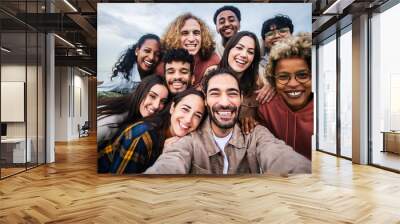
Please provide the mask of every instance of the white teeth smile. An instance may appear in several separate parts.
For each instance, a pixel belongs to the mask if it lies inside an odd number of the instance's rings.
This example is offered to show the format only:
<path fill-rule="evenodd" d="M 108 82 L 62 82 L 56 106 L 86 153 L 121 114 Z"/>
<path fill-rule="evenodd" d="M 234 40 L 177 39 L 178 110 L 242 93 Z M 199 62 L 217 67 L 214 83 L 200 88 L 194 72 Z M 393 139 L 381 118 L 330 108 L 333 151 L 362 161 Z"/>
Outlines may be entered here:
<path fill-rule="evenodd" d="M 292 97 L 296 97 L 300 96 L 302 92 L 300 91 L 296 91 L 292 92 L 288 92 L 287 94 Z"/>
<path fill-rule="evenodd" d="M 182 82 L 176 81 L 178 82 L 173 82 L 172 86 L 175 88 L 179 88 L 183 87 L 184 84 Z"/>
<path fill-rule="evenodd" d="M 196 44 L 186 44 L 185 46 L 188 48 L 194 48 L 198 45 Z"/>
<path fill-rule="evenodd" d="M 216 113 L 222 118 L 230 118 L 232 116 L 232 112 L 228 111 L 220 111 Z"/>
<path fill-rule="evenodd" d="M 155 110 L 150 108 L 147 108 L 148 112 L 152 114 L 156 113 L 155 112 Z"/>
<path fill-rule="evenodd" d="M 236 61 L 235 59 L 236 63 L 243 65 L 247 64 L 246 63 L 244 60 L 240 59 L 236 59 Z"/>
<path fill-rule="evenodd" d="M 152 62 L 145 60 L 144 59 L 144 63 L 149 66 L 153 65 L 153 62 Z"/>
<path fill-rule="evenodd" d="M 236 62 L 240 64 L 246 64 L 246 61 L 241 59 L 236 59 Z"/>
<path fill-rule="evenodd" d="M 181 123 L 179 123 L 179 125 L 181 128 L 186 130 L 190 128 L 189 127 Z"/>

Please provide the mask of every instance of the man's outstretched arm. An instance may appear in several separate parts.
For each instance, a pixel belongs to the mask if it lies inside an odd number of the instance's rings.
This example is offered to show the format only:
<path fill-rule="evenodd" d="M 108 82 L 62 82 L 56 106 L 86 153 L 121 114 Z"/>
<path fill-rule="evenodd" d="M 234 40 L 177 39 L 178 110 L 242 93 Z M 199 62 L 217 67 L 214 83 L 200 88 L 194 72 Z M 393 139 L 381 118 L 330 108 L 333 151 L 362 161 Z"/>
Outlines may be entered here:
<path fill-rule="evenodd" d="M 155 163 L 144 172 L 144 174 L 189 174 L 190 170 L 192 159 L 193 150 L 192 137 L 189 135 L 184 137 L 173 143 L 169 144 L 164 148 L 162 153 Z"/>

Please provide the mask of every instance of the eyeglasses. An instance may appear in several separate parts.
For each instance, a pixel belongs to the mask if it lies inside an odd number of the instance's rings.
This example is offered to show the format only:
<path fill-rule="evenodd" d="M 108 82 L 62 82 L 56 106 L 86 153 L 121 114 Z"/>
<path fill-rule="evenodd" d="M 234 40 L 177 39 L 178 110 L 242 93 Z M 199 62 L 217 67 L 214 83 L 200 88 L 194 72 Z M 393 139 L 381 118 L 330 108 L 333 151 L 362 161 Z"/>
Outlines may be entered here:
<path fill-rule="evenodd" d="M 265 37 L 270 37 L 268 38 L 275 36 L 277 34 L 282 35 L 286 34 L 290 32 L 290 29 L 286 27 L 284 28 L 282 28 L 270 31 L 266 33 L 265 32 Z"/>
<path fill-rule="evenodd" d="M 287 85 L 294 75 L 294 79 L 299 82 L 299 83 L 304 84 L 311 80 L 311 74 L 307 71 L 300 71 L 300 72 L 289 74 L 291 73 L 280 73 L 275 75 L 275 79 L 282 85 Z"/>

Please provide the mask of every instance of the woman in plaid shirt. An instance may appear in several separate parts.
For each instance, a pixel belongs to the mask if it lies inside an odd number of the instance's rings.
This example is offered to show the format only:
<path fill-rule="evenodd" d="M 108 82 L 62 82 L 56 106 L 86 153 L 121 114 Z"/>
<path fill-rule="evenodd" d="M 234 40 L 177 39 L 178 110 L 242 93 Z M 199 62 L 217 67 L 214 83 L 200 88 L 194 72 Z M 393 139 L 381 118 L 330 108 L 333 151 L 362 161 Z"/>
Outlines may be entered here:
<path fill-rule="evenodd" d="M 177 140 L 180 137 L 184 136 L 197 128 L 205 116 L 204 95 L 199 91 L 190 89 L 176 95 L 171 104 L 160 113 L 128 126 L 113 143 L 107 146 L 99 152 L 98 166 L 98 170 L 101 174 L 107 172 L 120 174 L 127 173 L 142 173 L 153 164 L 162 152 L 164 145 Z"/>

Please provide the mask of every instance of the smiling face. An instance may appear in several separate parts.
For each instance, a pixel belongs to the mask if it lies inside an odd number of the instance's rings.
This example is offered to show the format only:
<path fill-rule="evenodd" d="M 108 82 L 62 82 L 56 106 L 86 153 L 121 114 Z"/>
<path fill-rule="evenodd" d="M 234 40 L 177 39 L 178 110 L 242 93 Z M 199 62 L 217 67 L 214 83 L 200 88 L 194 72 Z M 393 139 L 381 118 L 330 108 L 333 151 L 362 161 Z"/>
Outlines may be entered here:
<path fill-rule="evenodd" d="M 228 74 L 220 74 L 211 78 L 208 82 L 208 86 L 206 96 L 206 103 L 208 111 L 212 121 L 211 125 L 214 132 L 217 136 L 223 136 L 223 132 L 224 133 L 234 127 L 236 123 L 238 118 L 241 101 L 241 97 L 239 89 L 238 83 L 235 78 Z"/>
<path fill-rule="evenodd" d="M 290 74 L 290 80 L 286 85 L 282 85 L 276 78 L 275 84 L 277 93 L 281 95 L 285 101 L 288 106 L 294 111 L 301 109 L 305 107 L 309 101 L 311 93 L 311 78 L 303 84 L 299 82 L 295 79 L 293 74 L 297 74 L 300 78 L 305 76 L 302 74 L 310 74 L 310 69 L 307 63 L 304 59 L 296 57 L 291 58 L 287 58 L 281 59 L 277 62 L 275 69 L 275 77 L 281 74 L 286 75 Z"/>
<path fill-rule="evenodd" d="M 191 55 L 195 55 L 199 52 L 201 45 L 201 29 L 200 25 L 195 19 L 191 18 L 185 21 L 184 25 L 181 29 L 180 32 L 180 36 L 181 46 L 188 51 Z"/>
<path fill-rule="evenodd" d="M 195 130 L 199 125 L 201 121 L 204 114 L 205 107 L 203 99 L 199 96 L 194 94 L 190 94 L 182 98 L 176 105 L 172 104 L 170 111 L 171 115 L 171 123 L 170 130 L 172 135 L 175 136 L 182 137 L 191 132 Z"/>
<path fill-rule="evenodd" d="M 143 101 L 140 103 L 139 107 L 139 111 L 142 116 L 143 117 L 147 117 L 163 109 L 167 100 L 168 94 L 168 90 L 164 85 L 156 84 L 150 90 L 147 94 Z"/>
<path fill-rule="evenodd" d="M 228 56 L 228 63 L 231 68 L 232 69 L 236 72 L 241 73 L 245 71 L 250 66 L 254 59 L 255 49 L 255 43 L 254 39 L 248 36 L 243 36 L 238 42 L 232 49 L 230 49 Z"/>
<path fill-rule="evenodd" d="M 148 39 L 147 38 L 140 48 L 135 48 L 135 53 L 137 57 L 137 64 L 141 70 L 146 71 L 148 71 L 152 69 L 156 66 L 159 61 L 160 51 L 160 45 L 156 40 L 152 39 Z"/>
<path fill-rule="evenodd" d="M 238 32 L 240 28 L 240 24 L 239 20 L 233 12 L 229 10 L 226 10 L 219 13 L 216 19 L 216 29 L 217 31 L 223 38 L 228 39 Z"/>
<path fill-rule="evenodd" d="M 169 91 L 174 95 L 187 89 L 191 84 L 193 80 L 192 79 L 194 76 L 191 75 L 190 68 L 190 63 L 186 62 L 178 61 L 173 61 L 170 63 L 166 63 L 165 66 L 165 76 Z"/>
<path fill-rule="evenodd" d="M 276 25 L 271 25 L 270 30 L 265 34 L 264 39 L 264 46 L 269 49 L 270 49 L 277 43 L 290 36 L 292 36 L 291 35 L 289 27 L 277 28 Z"/>

